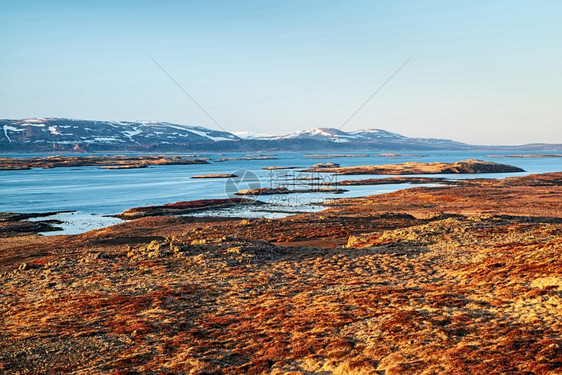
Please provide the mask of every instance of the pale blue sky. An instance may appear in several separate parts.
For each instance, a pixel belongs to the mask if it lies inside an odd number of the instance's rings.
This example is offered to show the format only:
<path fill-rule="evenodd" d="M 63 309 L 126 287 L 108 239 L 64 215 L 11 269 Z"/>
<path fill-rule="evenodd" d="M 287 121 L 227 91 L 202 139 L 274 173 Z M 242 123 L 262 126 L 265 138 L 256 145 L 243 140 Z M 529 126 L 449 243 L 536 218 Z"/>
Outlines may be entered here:
<path fill-rule="evenodd" d="M 0 1 L 0 118 L 55 117 L 108 120 L 158 120 L 217 128 L 215 124 L 174 85 L 147 56 L 152 55 L 227 131 L 282 132 L 314 127 L 338 127 L 412 54 L 416 55 L 360 113 L 342 129 L 380 128 L 410 136 L 447 138 L 478 144 L 514 144 L 534 142 L 562 143 L 562 1 L 386 1 L 358 0 L 336 1 L 140 1 Z"/>

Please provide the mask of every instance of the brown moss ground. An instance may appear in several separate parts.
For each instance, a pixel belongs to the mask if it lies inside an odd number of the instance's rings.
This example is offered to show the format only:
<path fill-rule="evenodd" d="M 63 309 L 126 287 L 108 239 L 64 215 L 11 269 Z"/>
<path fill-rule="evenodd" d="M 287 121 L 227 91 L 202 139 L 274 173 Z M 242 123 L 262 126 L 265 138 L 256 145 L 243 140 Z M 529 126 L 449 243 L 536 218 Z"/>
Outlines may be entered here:
<path fill-rule="evenodd" d="M 425 374 L 562 373 L 562 192 L 559 173 L 471 186 L 411 190 L 363 199 L 349 200 L 322 213 L 275 220 L 226 220 L 174 218 L 147 218 L 79 236 L 21 239 L 19 245 L 35 255 L 25 268 L 5 274 L 0 280 L 0 373 L 218 373 L 387 374 L 410 373 Z"/>

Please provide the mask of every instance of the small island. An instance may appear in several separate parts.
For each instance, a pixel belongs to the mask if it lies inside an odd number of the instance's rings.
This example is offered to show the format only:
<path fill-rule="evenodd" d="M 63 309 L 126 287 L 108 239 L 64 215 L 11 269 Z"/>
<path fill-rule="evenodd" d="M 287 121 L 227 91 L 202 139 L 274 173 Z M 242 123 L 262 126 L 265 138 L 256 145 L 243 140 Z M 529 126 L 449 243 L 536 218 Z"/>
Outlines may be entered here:
<path fill-rule="evenodd" d="M 236 161 L 240 161 L 261 160 L 274 160 L 278 159 L 276 157 L 266 156 L 249 156 L 245 157 L 226 157 L 220 158 L 216 160 L 217 162 Z"/>
<path fill-rule="evenodd" d="M 308 155 L 303 155 L 303 157 L 310 158 L 320 158 L 318 159 L 327 158 L 338 158 L 351 157 L 349 158 L 358 157 L 367 157 L 370 155 L 366 154 L 306 154 Z"/>
<path fill-rule="evenodd" d="M 292 169 L 296 169 L 300 167 L 292 166 L 285 167 L 283 166 L 270 166 L 268 167 L 264 167 L 261 169 L 266 170 L 277 170 Z"/>
<path fill-rule="evenodd" d="M 285 194 L 308 193 L 332 193 L 339 194 L 348 191 L 348 190 L 338 188 L 322 187 L 318 187 L 303 189 L 291 189 L 284 187 L 269 188 L 265 188 L 247 189 L 236 192 L 235 195 L 248 196 L 272 195 L 279 194 Z"/>
<path fill-rule="evenodd" d="M 191 177 L 191 178 L 196 179 L 204 179 L 223 178 L 233 178 L 238 177 L 238 176 L 234 174 L 220 173 L 216 173 L 218 174 L 214 174 L 196 175 Z"/>

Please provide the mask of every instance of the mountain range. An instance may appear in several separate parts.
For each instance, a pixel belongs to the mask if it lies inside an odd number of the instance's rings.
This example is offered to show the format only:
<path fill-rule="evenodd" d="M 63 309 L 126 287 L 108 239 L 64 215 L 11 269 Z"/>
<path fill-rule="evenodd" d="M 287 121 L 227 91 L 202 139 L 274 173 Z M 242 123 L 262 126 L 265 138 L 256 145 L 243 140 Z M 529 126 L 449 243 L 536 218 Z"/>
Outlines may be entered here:
<path fill-rule="evenodd" d="M 423 138 L 412 138 L 380 129 L 369 129 L 350 131 L 332 128 L 314 128 L 295 132 L 274 134 L 259 134 L 242 132 L 234 133 L 209 129 L 204 127 L 182 125 L 165 122 L 143 121 L 98 121 L 57 118 L 32 118 L 20 120 L 0 119 L 0 152 L 25 152 L 70 151 L 82 152 L 113 151 L 150 152 L 231 151 L 282 150 L 292 151 L 351 150 L 461 150 L 475 148 L 470 145 L 445 139 Z"/>

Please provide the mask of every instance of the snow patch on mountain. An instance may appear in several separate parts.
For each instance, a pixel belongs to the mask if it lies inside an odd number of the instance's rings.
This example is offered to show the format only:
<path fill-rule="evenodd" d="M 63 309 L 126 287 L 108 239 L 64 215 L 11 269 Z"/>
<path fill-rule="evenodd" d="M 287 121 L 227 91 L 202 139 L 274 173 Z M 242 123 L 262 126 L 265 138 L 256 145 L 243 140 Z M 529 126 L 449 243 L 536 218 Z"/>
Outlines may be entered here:
<path fill-rule="evenodd" d="M 202 131 L 191 129 L 189 131 L 198 135 L 203 136 L 201 137 L 206 137 L 213 140 L 214 141 L 227 141 L 237 138 L 232 136 L 231 137 L 219 136 L 214 136 L 210 135 L 208 131 Z"/>
<path fill-rule="evenodd" d="M 25 130 L 23 129 L 22 129 L 7 125 L 4 125 L 4 131 L 6 132 L 8 130 L 16 132 L 22 132 Z"/>
<path fill-rule="evenodd" d="M 51 133 L 51 134 L 56 135 L 61 135 L 57 127 L 55 126 L 49 126 L 48 129 Z"/>

